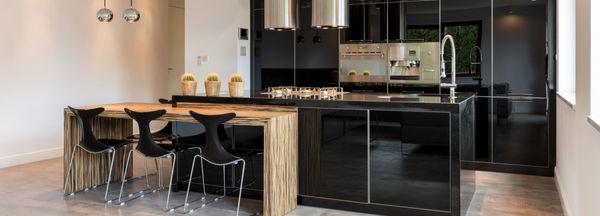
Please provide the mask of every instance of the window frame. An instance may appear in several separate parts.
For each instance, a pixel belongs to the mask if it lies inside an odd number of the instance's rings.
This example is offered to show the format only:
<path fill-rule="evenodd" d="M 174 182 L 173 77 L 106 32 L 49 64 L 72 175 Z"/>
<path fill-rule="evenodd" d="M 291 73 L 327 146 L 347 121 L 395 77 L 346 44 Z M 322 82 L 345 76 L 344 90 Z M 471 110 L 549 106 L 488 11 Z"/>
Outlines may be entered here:
<path fill-rule="evenodd" d="M 478 46 L 481 50 L 483 35 L 483 29 L 482 20 L 474 20 L 470 21 L 450 22 L 443 22 L 441 23 L 440 38 L 443 38 L 446 34 L 446 27 L 467 26 L 477 26 L 478 30 L 478 33 L 476 46 Z M 456 76 L 459 77 L 479 77 L 481 72 L 481 68 L 478 72 L 477 70 L 474 74 L 469 74 L 468 70 L 463 72 L 461 71 L 457 71 Z M 483 61 L 479 58 L 479 62 Z"/>

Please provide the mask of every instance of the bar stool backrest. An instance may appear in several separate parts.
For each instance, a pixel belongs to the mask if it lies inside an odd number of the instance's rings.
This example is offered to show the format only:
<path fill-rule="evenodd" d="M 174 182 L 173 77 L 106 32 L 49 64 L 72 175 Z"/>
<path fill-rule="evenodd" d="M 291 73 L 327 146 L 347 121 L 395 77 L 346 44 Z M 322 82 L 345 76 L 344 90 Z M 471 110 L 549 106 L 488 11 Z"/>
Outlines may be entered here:
<path fill-rule="evenodd" d="M 82 127 L 82 131 L 83 131 L 81 140 L 79 145 L 85 149 L 92 152 L 96 152 L 103 151 L 109 148 L 108 146 L 98 141 L 93 133 L 91 123 L 93 118 L 104 112 L 105 109 L 101 107 L 99 108 L 91 109 L 87 110 L 83 109 L 76 109 L 72 107 L 68 106 L 68 108 L 78 119 Z"/>
<path fill-rule="evenodd" d="M 139 152 L 149 157 L 160 157 L 169 154 L 170 152 L 158 146 L 152 137 L 152 133 L 150 129 L 150 122 L 166 114 L 166 110 L 160 110 L 148 112 L 136 112 L 129 109 L 125 108 L 125 112 L 138 123 L 139 128 L 140 136 L 139 142 L 136 148 Z"/>
<path fill-rule="evenodd" d="M 206 130 L 206 142 L 203 151 L 202 155 L 208 160 L 214 163 L 222 164 L 229 163 L 235 161 L 239 159 L 228 152 L 221 143 L 219 137 L 219 126 L 223 125 L 226 122 L 236 117 L 236 113 L 230 113 L 219 115 L 205 115 L 190 111 L 191 116 L 199 122 L 203 124 Z"/>

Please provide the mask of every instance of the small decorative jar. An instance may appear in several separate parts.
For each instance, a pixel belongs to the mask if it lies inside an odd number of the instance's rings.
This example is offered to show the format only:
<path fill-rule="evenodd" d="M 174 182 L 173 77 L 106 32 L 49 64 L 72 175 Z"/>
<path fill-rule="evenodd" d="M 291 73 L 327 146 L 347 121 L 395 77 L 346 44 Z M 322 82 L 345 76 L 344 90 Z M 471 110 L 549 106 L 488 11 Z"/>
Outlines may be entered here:
<path fill-rule="evenodd" d="M 180 85 L 182 93 L 182 95 L 187 96 L 195 96 L 197 91 L 197 81 L 194 75 L 189 73 L 184 73 L 186 74 L 183 74 L 180 81 Z"/>
<path fill-rule="evenodd" d="M 233 74 L 230 79 L 229 86 L 228 84 L 229 89 L 229 93 L 231 97 L 242 97 L 244 94 L 244 84 L 242 76 L 238 74 Z"/>
<path fill-rule="evenodd" d="M 221 83 L 219 80 L 219 78 L 218 74 L 214 73 L 212 73 L 208 75 L 205 81 L 205 88 L 206 96 L 210 96 L 214 97 L 215 96 L 219 96 L 220 93 Z"/>

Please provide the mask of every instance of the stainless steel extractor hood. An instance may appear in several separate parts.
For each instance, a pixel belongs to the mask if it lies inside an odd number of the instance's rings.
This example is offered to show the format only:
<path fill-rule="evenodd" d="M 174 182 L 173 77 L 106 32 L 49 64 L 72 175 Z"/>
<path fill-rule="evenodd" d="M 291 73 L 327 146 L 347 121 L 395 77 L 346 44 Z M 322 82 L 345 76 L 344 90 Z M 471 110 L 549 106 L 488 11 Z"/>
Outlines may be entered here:
<path fill-rule="evenodd" d="M 264 0 L 264 19 L 265 29 L 272 30 L 294 30 L 298 28 L 297 17 L 298 9 L 297 0 Z"/>
<path fill-rule="evenodd" d="M 349 11 L 348 0 L 312 0 L 312 27 L 317 28 L 344 28 L 349 27 Z"/>

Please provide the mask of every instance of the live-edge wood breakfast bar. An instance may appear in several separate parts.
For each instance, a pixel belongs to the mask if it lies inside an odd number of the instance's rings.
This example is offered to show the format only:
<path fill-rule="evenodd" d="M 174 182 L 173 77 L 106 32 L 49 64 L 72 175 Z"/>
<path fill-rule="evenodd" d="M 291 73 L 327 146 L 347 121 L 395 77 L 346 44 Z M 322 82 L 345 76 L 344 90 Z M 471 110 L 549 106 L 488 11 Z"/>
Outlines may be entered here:
<path fill-rule="evenodd" d="M 264 176 L 263 215 L 269 215 L 282 216 L 296 208 L 297 204 L 298 186 L 297 168 L 298 164 L 297 128 L 298 116 L 296 107 L 286 106 L 239 105 L 225 104 L 190 104 L 180 103 L 176 108 L 170 105 L 146 103 L 121 103 L 82 107 L 77 108 L 87 109 L 99 107 L 105 108 L 104 112 L 94 119 L 92 124 L 95 135 L 99 138 L 108 139 L 124 139 L 133 133 L 133 123 L 131 118 L 125 113 L 124 108 L 143 112 L 163 109 L 168 112 L 157 120 L 164 121 L 189 122 L 196 122 L 189 114 L 189 110 L 208 115 L 228 113 L 236 113 L 237 117 L 228 122 L 228 124 L 246 126 L 260 126 L 264 128 Z M 75 162 L 77 166 L 75 174 L 67 185 L 67 194 L 97 185 L 103 184 L 108 174 L 109 168 L 109 159 L 107 155 L 92 155 L 79 151 Z M 66 108 L 64 114 L 64 155 L 70 155 L 74 145 L 80 141 L 81 128 L 75 116 Z M 121 170 L 122 160 L 115 160 L 114 170 Z M 64 157 L 64 173 L 67 173 L 68 163 L 68 157 Z M 119 149 L 116 155 L 122 155 L 126 149 Z M 118 180 L 120 175 L 114 175 L 113 180 Z M 77 188 L 74 188 L 75 182 L 77 180 Z"/>

